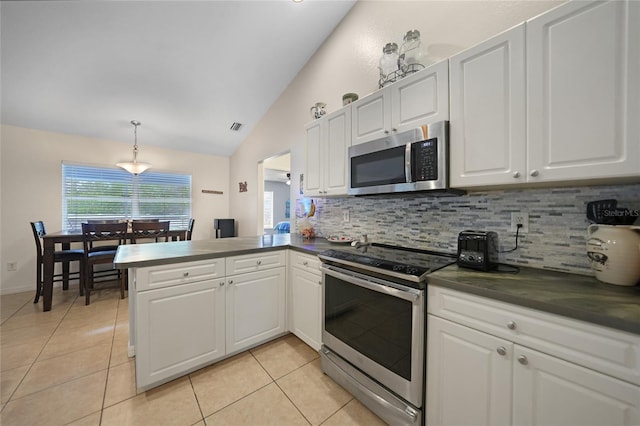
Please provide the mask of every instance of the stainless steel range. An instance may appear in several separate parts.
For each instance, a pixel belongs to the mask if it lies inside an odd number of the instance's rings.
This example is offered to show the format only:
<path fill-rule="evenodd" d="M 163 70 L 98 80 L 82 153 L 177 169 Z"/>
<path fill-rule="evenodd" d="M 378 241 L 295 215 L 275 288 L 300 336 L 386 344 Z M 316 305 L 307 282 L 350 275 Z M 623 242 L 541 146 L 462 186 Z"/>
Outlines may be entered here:
<path fill-rule="evenodd" d="M 373 243 L 358 249 L 329 250 L 321 253 L 323 281 L 323 319 L 321 359 L 323 371 L 348 390 L 358 399 L 384 420 L 393 425 L 423 425 L 423 414 L 425 379 L 426 311 L 426 281 L 429 273 L 455 262 L 455 255 Z"/>

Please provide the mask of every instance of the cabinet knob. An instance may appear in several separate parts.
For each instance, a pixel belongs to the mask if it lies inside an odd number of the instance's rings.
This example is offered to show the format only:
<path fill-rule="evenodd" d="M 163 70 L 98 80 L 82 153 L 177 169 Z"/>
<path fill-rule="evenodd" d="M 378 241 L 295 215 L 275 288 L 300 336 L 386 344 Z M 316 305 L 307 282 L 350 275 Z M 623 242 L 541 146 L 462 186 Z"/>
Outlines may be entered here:
<path fill-rule="evenodd" d="M 514 177 L 512 178 L 520 178 L 521 175 L 519 171 L 515 171 L 517 172 L 514 172 L 512 176 Z"/>
<path fill-rule="evenodd" d="M 225 284 L 225 282 L 223 281 L 220 282 L 220 287 L 223 287 Z"/>
<path fill-rule="evenodd" d="M 384 132 L 385 134 L 389 134 L 390 133 L 389 130 L 385 130 Z"/>
<path fill-rule="evenodd" d="M 510 330 L 515 330 L 516 328 L 516 323 L 513 321 L 509 321 L 507 324 L 507 328 L 512 329 Z"/>
<path fill-rule="evenodd" d="M 535 177 L 537 177 L 539 175 L 539 171 L 535 169 L 530 172 L 530 176 Z"/>
<path fill-rule="evenodd" d="M 188 277 L 189 276 L 189 272 L 184 272 L 183 275 L 183 277 Z"/>
<path fill-rule="evenodd" d="M 520 355 L 517 359 L 519 363 L 523 365 L 527 365 L 528 364 L 528 360 L 526 356 L 524 355 Z"/>
<path fill-rule="evenodd" d="M 308 266 L 308 261 L 303 261 L 303 265 L 306 266 Z"/>
<path fill-rule="evenodd" d="M 396 128 L 392 128 L 392 132 L 397 132 L 397 129 Z"/>
<path fill-rule="evenodd" d="M 502 356 L 505 356 L 507 352 L 505 347 L 502 346 L 497 348 L 497 353 Z"/>
<path fill-rule="evenodd" d="M 233 284 L 233 280 L 229 280 L 228 284 L 231 285 Z"/>
<path fill-rule="evenodd" d="M 261 261 L 259 259 L 257 262 L 257 265 L 261 265 Z"/>

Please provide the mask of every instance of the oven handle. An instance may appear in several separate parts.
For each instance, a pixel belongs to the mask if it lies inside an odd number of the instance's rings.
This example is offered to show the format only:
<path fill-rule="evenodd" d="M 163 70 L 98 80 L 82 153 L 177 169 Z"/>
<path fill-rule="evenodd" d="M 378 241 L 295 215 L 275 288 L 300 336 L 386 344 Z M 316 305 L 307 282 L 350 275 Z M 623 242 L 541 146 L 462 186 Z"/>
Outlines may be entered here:
<path fill-rule="evenodd" d="M 376 292 L 383 293 L 412 302 L 414 302 L 420 298 L 420 290 L 409 288 L 405 290 L 400 289 L 388 285 L 380 284 L 360 278 L 354 275 L 344 273 L 339 271 L 334 268 L 322 265 L 320 268 L 321 272 L 350 283 Z"/>

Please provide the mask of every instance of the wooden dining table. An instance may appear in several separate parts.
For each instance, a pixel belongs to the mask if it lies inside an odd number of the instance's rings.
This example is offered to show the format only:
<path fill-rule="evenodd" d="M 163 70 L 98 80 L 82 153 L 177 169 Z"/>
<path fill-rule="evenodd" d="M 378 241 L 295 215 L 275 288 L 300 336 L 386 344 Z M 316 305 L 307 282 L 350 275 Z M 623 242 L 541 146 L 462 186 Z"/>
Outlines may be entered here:
<path fill-rule="evenodd" d="M 83 235 L 81 231 L 61 231 L 59 232 L 46 234 L 43 238 L 43 288 L 42 292 L 43 302 L 43 311 L 50 311 L 52 307 L 53 279 L 55 265 L 54 258 L 54 253 L 56 249 L 56 245 L 60 244 L 63 250 L 69 250 L 72 243 L 83 242 Z M 187 229 L 175 229 L 169 231 L 169 236 L 172 241 L 181 241 L 186 239 Z"/>

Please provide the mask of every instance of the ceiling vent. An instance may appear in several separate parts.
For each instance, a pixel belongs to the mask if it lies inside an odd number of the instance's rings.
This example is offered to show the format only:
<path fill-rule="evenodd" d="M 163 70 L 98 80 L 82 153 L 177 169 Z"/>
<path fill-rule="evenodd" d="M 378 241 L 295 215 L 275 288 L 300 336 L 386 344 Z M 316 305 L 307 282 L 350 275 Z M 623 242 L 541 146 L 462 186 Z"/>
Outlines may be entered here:
<path fill-rule="evenodd" d="M 235 122 L 231 125 L 230 129 L 233 131 L 239 131 L 242 125 L 241 123 Z"/>

